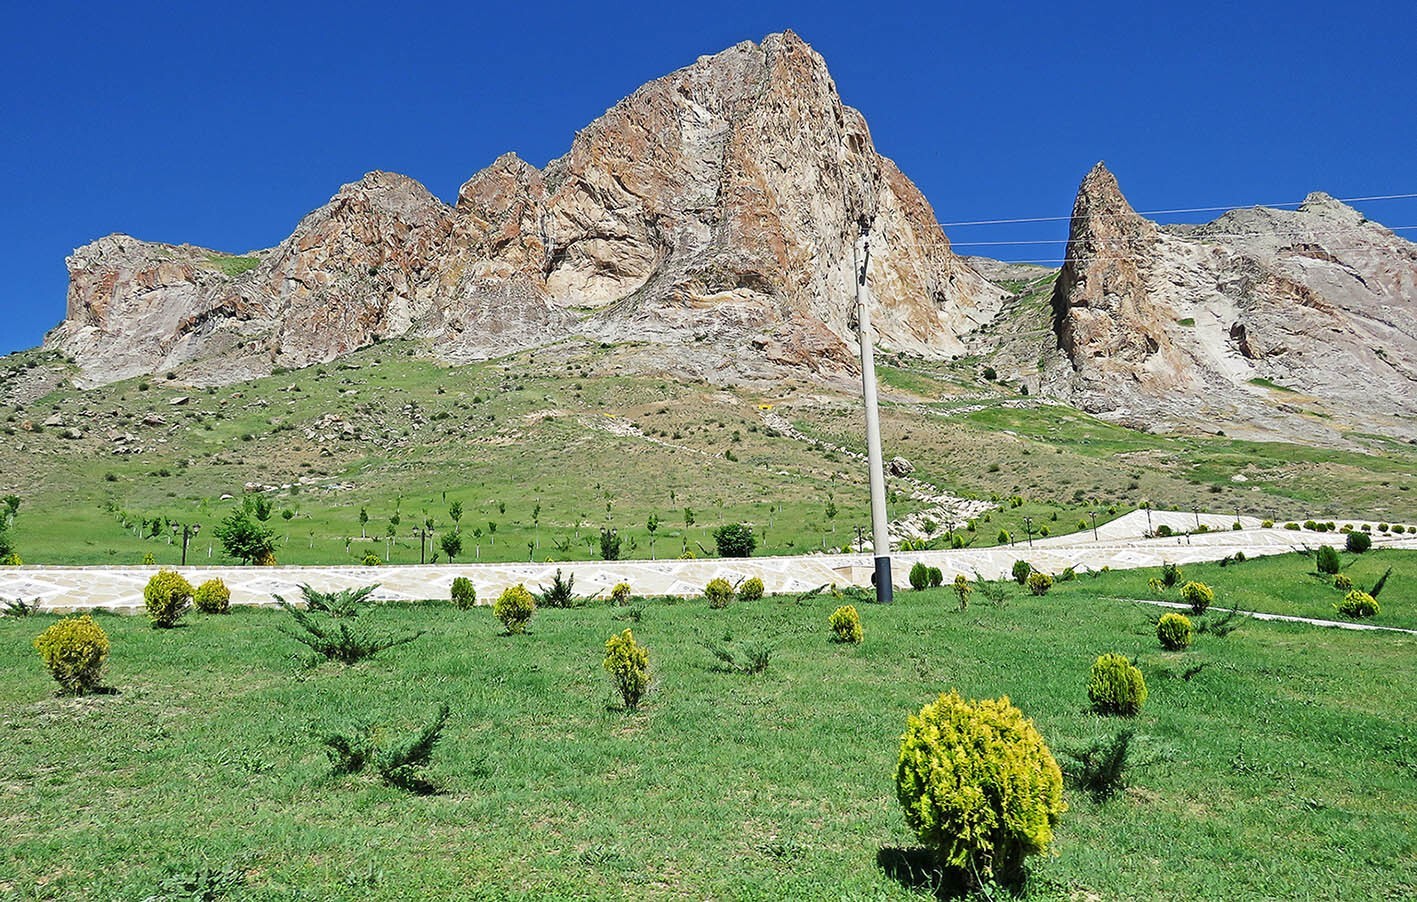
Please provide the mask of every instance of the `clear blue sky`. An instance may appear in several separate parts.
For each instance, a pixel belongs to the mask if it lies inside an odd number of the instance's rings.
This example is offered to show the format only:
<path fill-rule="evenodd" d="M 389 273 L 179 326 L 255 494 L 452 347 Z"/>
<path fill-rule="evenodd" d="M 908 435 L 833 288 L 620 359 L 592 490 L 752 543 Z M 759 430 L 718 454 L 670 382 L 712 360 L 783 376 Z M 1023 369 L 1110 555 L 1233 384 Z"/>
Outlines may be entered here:
<path fill-rule="evenodd" d="M 943 221 L 1068 214 L 1077 183 L 1094 161 L 1106 159 L 1139 210 L 1297 200 L 1314 188 L 1343 196 L 1417 192 L 1417 2 L 1397 2 L 969 3 L 878 4 L 735 2 L 665 3 L 438 3 L 113 4 L 57 1 L 7 4 L 0 58 L 1 170 L 7 179 L 0 214 L 0 353 L 33 346 L 64 316 L 67 252 L 110 231 L 237 252 L 275 244 L 342 185 L 375 168 L 404 172 L 447 200 L 470 175 L 509 149 L 540 165 L 564 152 L 575 132 L 642 83 L 745 39 L 791 27 L 825 56 L 846 101 L 864 112 L 877 144 L 921 187 Z M 956 241 L 1063 237 L 1062 224 L 949 230 Z M 1417 224 L 1417 201 L 1364 206 L 1370 217 L 1391 225 Z M 995 256 L 1028 258 L 1058 251 L 998 248 Z"/>

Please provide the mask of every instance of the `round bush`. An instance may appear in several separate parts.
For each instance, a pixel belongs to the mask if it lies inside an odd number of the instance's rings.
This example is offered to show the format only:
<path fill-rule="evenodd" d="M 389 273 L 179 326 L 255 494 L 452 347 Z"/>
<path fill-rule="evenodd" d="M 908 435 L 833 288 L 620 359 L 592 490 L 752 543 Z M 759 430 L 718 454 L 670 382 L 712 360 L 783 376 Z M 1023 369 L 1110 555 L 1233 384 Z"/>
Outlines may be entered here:
<path fill-rule="evenodd" d="M 1372 542 L 1371 536 L 1365 532 L 1357 531 L 1352 531 L 1347 534 L 1345 544 L 1346 550 L 1352 553 L 1361 553 L 1365 552 L 1371 548 Z"/>
<path fill-rule="evenodd" d="M 473 583 L 466 577 L 459 576 L 453 580 L 450 589 L 450 598 L 456 609 L 465 610 L 472 608 L 476 602 L 476 592 Z"/>
<path fill-rule="evenodd" d="M 1031 593 L 1036 596 L 1043 596 L 1050 590 L 1054 583 L 1053 579 L 1050 575 L 1036 571 L 1027 576 L 1026 585 Z"/>
<path fill-rule="evenodd" d="M 110 650 L 110 643 L 104 631 L 86 614 L 81 617 L 63 619 L 53 624 L 32 642 L 50 672 L 65 694 L 81 695 L 99 688 L 102 670 Z"/>
<path fill-rule="evenodd" d="M 174 626 L 187 612 L 191 604 L 194 591 L 189 582 L 175 571 L 163 569 L 151 578 L 144 589 L 144 598 L 146 610 L 154 628 L 169 628 Z"/>
<path fill-rule="evenodd" d="M 1376 617 L 1380 612 L 1380 607 L 1378 601 L 1366 592 L 1355 589 L 1347 593 L 1342 601 L 1335 606 L 1339 613 L 1347 617 L 1360 618 Z"/>
<path fill-rule="evenodd" d="M 1333 585 L 1335 589 L 1346 592 L 1354 588 L 1351 578 L 1345 574 L 1340 573 L 1333 577 Z"/>
<path fill-rule="evenodd" d="M 1184 584 L 1180 590 L 1181 600 L 1189 604 L 1193 613 L 1197 616 L 1203 615 L 1215 599 L 1214 591 L 1204 583 L 1192 581 Z"/>
<path fill-rule="evenodd" d="M 623 632 L 608 639 L 606 643 L 606 655 L 603 661 L 604 669 L 609 672 L 627 710 L 636 710 L 649 684 L 649 658 L 647 649 L 636 641 L 631 630 L 627 628 Z"/>
<path fill-rule="evenodd" d="M 750 525 L 735 523 L 724 525 L 714 530 L 713 535 L 716 545 L 717 552 L 720 557 L 749 557 L 757 546 L 757 540 Z"/>
<path fill-rule="evenodd" d="M 720 577 L 712 580 L 705 587 L 704 594 L 707 599 L 711 608 L 719 609 L 726 608 L 736 595 L 732 585 L 725 579 Z"/>
<path fill-rule="evenodd" d="M 1017 876 L 1026 856 L 1045 852 L 1053 838 L 1053 829 L 1068 806 L 1062 801 L 1062 775 L 1058 765 L 1033 723 L 1005 698 L 971 702 L 951 690 L 910 718 L 902 738 L 896 773 L 897 795 L 910 827 L 942 864 L 990 879 Z"/>
<path fill-rule="evenodd" d="M 1341 563 L 1337 550 L 1328 545 L 1321 545 L 1315 554 L 1316 568 L 1319 573 L 1332 575 L 1338 573 Z"/>
<path fill-rule="evenodd" d="M 929 587 L 936 588 L 942 586 L 944 579 L 944 575 L 941 568 L 930 566 L 928 569 Z"/>
<path fill-rule="evenodd" d="M 361 564 L 365 566 L 380 566 L 383 562 L 376 553 L 371 551 L 365 553 L 361 559 Z"/>
<path fill-rule="evenodd" d="M 1163 614 L 1157 624 L 1157 638 L 1163 648 L 1172 651 L 1182 651 L 1190 646 L 1193 638 L 1193 628 L 1190 619 L 1184 615 L 1172 612 Z"/>
<path fill-rule="evenodd" d="M 1011 573 L 1014 580 L 1020 585 L 1024 585 L 1033 571 L 1031 564 L 1028 561 L 1016 560 L 1012 566 Z"/>
<path fill-rule="evenodd" d="M 863 641 L 864 631 L 857 611 L 854 605 L 844 605 L 836 609 L 829 617 L 829 623 L 833 636 L 833 641 L 846 643 L 857 644 Z"/>
<path fill-rule="evenodd" d="M 198 611 L 207 614 L 229 614 L 231 593 L 229 589 L 220 578 L 214 578 L 206 581 L 198 586 L 193 596 L 194 605 Z"/>
<path fill-rule="evenodd" d="M 1121 654 L 1109 653 L 1098 657 L 1092 665 L 1088 685 L 1088 696 L 1093 707 L 1098 713 L 1111 715 L 1134 716 L 1140 711 L 1147 697 L 1147 690 L 1142 672 Z"/>
<path fill-rule="evenodd" d="M 520 634 L 525 632 L 527 624 L 533 615 L 536 607 L 535 599 L 522 583 L 505 589 L 493 604 L 493 613 L 503 624 L 509 634 Z"/>
<path fill-rule="evenodd" d="M 612 587 L 611 592 L 611 600 L 613 604 L 622 606 L 629 603 L 633 593 L 632 587 L 627 582 L 619 582 Z"/>
<path fill-rule="evenodd" d="M 764 594 L 764 585 L 761 579 L 757 577 L 751 577 L 743 582 L 738 591 L 738 598 L 742 601 L 756 601 L 761 599 Z"/>
<path fill-rule="evenodd" d="M 930 577 L 928 566 L 920 562 L 916 562 L 911 568 L 908 574 L 908 579 L 912 589 L 918 591 L 926 589 L 929 585 Z"/>

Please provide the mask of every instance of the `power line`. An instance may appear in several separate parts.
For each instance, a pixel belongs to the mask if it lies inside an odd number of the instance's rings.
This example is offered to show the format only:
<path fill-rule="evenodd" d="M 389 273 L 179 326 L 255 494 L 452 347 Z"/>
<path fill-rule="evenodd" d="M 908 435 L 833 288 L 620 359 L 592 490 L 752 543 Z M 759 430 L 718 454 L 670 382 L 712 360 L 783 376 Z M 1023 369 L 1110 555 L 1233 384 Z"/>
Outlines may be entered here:
<path fill-rule="evenodd" d="M 952 247 L 987 246 L 1052 245 L 1069 243 L 1071 239 L 1047 239 L 1041 240 L 998 241 L 980 241 L 948 242 Z M 1217 240 L 1239 238 L 1261 237 L 1268 233 L 1258 231 L 1241 233 L 1229 233 L 1219 232 L 1177 236 L 1188 239 L 1201 240 Z M 1291 236 L 1274 236 L 1288 238 L 1312 238 L 1359 234 L 1371 234 L 1367 229 L 1349 229 L 1347 230 L 1301 231 Z M 1417 225 L 1392 227 L 1379 226 L 1392 232 L 1417 230 Z M 1129 243 L 1131 239 L 1094 239 L 1098 243 Z M 932 240 L 932 244 L 943 244 L 947 242 Z"/>
<path fill-rule="evenodd" d="M 1171 215 L 1189 213 L 1228 211 L 1258 207 L 1280 208 L 1301 206 L 1305 201 L 1275 203 L 1251 204 L 1138 211 L 1128 213 L 1092 214 L 1096 217 L 1116 217 L 1132 215 L 1143 216 Z M 941 228 L 1024 223 L 1035 223 L 1069 221 L 1075 217 L 1071 215 L 949 222 L 936 222 Z M 1370 202 L 1417 198 L 1417 192 L 1408 193 L 1341 198 L 1334 198 L 1336 202 L 1347 203 Z"/>

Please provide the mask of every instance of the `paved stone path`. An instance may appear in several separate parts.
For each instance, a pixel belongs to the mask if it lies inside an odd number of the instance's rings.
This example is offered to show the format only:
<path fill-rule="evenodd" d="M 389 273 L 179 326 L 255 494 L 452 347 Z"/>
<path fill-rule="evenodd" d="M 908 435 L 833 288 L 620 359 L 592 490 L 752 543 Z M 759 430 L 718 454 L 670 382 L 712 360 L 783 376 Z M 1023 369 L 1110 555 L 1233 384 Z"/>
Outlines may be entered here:
<path fill-rule="evenodd" d="M 756 575 L 769 593 L 801 593 L 826 584 L 869 586 L 873 565 L 871 555 L 816 555 L 730 559 L 538 563 L 495 563 L 407 566 L 267 567 L 178 567 L 193 584 L 218 576 L 228 584 L 234 604 L 273 605 L 275 594 L 298 600 L 302 582 L 322 591 L 379 583 L 375 598 L 388 601 L 446 598 L 453 578 L 463 575 L 473 582 L 480 602 L 489 602 L 505 588 L 521 582 L 533 589 L 548 583 L 558 568 L 574 577 L 577 594 L 606 596 L 614 584 L 625 580 L 640 595 L 698 596 L 707 582 L 721 576 L 734 582 Z M 909 569 L 917 561 L 941 568 L 948 583 L 957 574 L 994 580 L 1007 575 L 1016 560 L 1026 559 L 1041 571 L 1125 569 L 1216 560 L 1241 551 L 1248 557 L 1275 554 L 1342 540 L 1336 535 L 1261 528 L 1258 518 L 1241 517 L 1242 530 L 1232 531 L 1233 516 L 1199 515 L 1212 532 L 1177 538 L 1141 538 L 1147 527 L 1147 513 L 1137 510 L 1093 530 L 1001 547 L 892 554 L 893 582 L 897 587 L 907 587 Z M 157 566 L 24 567 L 0 568 L 0 599 L 37 600 L 43 610 L 65 612 L 100 607 L 127 613 L 142 610 L 142 590 Z M 1196 516 L 1188 513 L 1152 511 L 1151 522 L 1178 530 L 1196 527 Z M 1375 536 L 1375 547 L 1417 548 L 1417 536 Z"/>

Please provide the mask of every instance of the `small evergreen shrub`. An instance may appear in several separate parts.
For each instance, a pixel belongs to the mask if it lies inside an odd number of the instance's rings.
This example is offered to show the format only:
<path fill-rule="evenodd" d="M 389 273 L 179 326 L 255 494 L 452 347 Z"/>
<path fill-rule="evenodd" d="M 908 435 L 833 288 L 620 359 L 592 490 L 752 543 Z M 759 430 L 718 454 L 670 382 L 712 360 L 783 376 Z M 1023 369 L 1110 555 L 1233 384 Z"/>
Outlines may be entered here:
<path fill-rule="evenodd" d="M 1172 651 L 1182 651 L 1190 646 L 1193 636 L 1193 628 L 1190 619 L 1179 613 L 1170 612 L 1162 615 L 1157 624 L 1157 638 L 1163 648 Z"/>
<path fill-rule="evenodd" d="M 1346 534 L 1345 549 L 1352 553 L 1362 553 L 1367 551 L 1371 548 L 1372 540 L 1369 534 L 1359 531 L 1353 531 Z"/>
<path fill-rule="evenodd" d="M 965 880 L 1016 880 L 1027 856 L 1045 852 L 1053 839 L 1052 831 L 1067 807 L 1062 798 L 1062 772 L 1036 727 L 1008 699 L 968 701 L 952 690 L 910 717 L 902 737 L 895 778 L 897 794 L 909 826 L 944 866 L 960 871 Z"/>
<path fill-rule="evenodd" d="M 606 643 L 606 653 L 603 663 L 621 697 L 625 709 L 629 711 L 636 710 L 649 684 L 650 675 L 648 650 L 634 639 L 631 629 L 627 628 L 622 633 L 610 637 Z"/>
<path fill-rule="evenodd" d="M 1062 571 L 1058 578 L 1060 582 L 1066 582 L 1075 580 L 1077 577 L 1076 569 L 1070 565 Z"/>
<path fill-rule="evenodd" d="M 1190 605 L 1193 614 L 1197 616 L 1203 615 L 1215 599 L 1214 591 L 1207 585 L 1200 582 L 1192 581 L 1184 584 L 1180 590 L 1180 599 Z"/>
<path fill-rule="evenodd" d="M 307 611 L 323 613 L 333 618 L 354 618 L 380 584 L 376 584 L 355 588 L 349 588 L 328 592 L 316 590 L 307 584 L 299 584 L 305 602 Z M 280 595 L 274 595 L 279 604 L 284 602 Z"/>
<path fill-rule="evenodd" d="M 1353 589 L 1353 583 L 1350 577 L 1341 573 L 1334 576 L 1333 581 L 1333 585 L 1335 589 L 1346 592 Z"/>
<path fill-rule="evenodd" d="M 943 583 L 943 572 L 940 568 L 932 566 L 928 568 L 929 586 L 932 588 L 940 587 Z"/>
<path fill-rule="evenodd" d="M 929 584 L 929 570 L 928 566 L 921 562 L 916 562 L 911 568 L 909 572 L 908 577 L 911 587 L 917 591 L 923 590 L 927 588 Z"/>
<path fill-rule="evenodd" d="M 1088 697 L 1095 711 L 1105 715 L 1135 716 L 1141 709 L 1147 699 L 1147 690 L 1142 672 L 1121 654 L 1109 653 L 1098 657 L 1092 665 L 1088 685 Z"/>
<path fill-rule="evenodd" d="M 1174 586 L 1180 581 L 1182 574 L 1182 569 L 1178 564 L 1171 562 L 1163 562 L 1161 570 L 1161 579 L 1163 584 L 1166 588 L 1170 588 Z"/>
<path fill-rule="evenodd" d="M 466 577 L 459 576 L 453 580 L 450 589 L 450 598 L 455 608 L 462 610 L 468 610 L 476 605 L 476 592 L 473 583 Z"/>
<path fill-rule="evenodd" d="M 829 617 L 829 623 L 833 636 L 833 641 L 844 643 L 858 644 L 863 641 L 864 631 L 857 611 L 854 605 L 845 605 L 837 608 Z"/>
<path fill-rule="evenodd" d="M 110 650 L 110 643 L 106 634 L 92 619 L 89 614 L 78 617 L 67 617 L 53 624 L 36 638 L 33 643 L 48 670 L 64 694 L 83 695 L 99 688 L 103 669 Z"/>
<path fill-rule="evenodd" d="M 1036 571 L 1027 576 L 1026 585 L 1031 593 L 1036 596 L 1043 596 L 1050 590 L 1054 583 L 1053 579 L 1050 575 Z"/>
<path fill-rule="evenodd" d="M 276 595 L 277 603 L 292 617 L 296 628 L 277 627 L 283 632 L 327 660 L 348 664 L 354 664 L 383 650 L 414 641 L 423 634 L 423 630 L 399 636 L 376 635 L 357 628 L 345 619 L 337 619 L 332 616 L 318 619 Z"/>
<path fill-rule="evenodd" d="M 214 578 L 202 583 L 196 590 L 193 596 L 194 605 L 199 612 L 206 614 L 224 614 L 229 613 L 231 592 L 222 579 Z"/>
<path fill-rule="evenodd" d="M 1007 530 L 1001 529 L 996 537 L 996 541 L 998 545 L 1011 544 L 1011 540 L 1010 535 Z"/>
<path fill-rule="evenodd" d="M 144 602 L 150 620 L 155 628 L 170 628 L 175 626 L 190 608 L 194 591 L 189 582 L 175 571 L 164 569 L 151 577 L 144 590 Z"/>
<path fill-rule="evenodd" d="M 748 602 L 760 600 L 764 594 L 764 585 L 761 579 L 757 577 L 750 577 L 742 583 L 738 590 L 738 598 L 742 601 Z"/>
<path fill-rule="evenodd" d="M 1380 606 L 1376 599 L 1368 593 L 1355 589 L 1347 593 L 1341 602 L 1334 606 L 1338 612 L 1345 616 L 1359 619 L 1377 616 L 1380 612 Z"/>
<path fill-rule="evenodd" d="M 575 579 L 573 574 L 564 577 L 562 571 L 559 567 L 554 574 L 550 587 L 543 587 L 536 595 L 537 604 L 549 608 L 569 608 L 575 606 L 578 600 L 573 591 Z"/>
<path fill-rule="evenodd" d="M 493 613 L 505 628 L 508 634 L 520 634 L 525 632 L 527 624 L 535 612 L 536 602 L 531 592 L 521 583 L 504 590 L 493 605 Z"/>
<path fill-rule="evenodd" d="M 756 547 L 757 540 L 750 526 L 742 523 L 724 524 L 715 530 L 713 535 L 719 557 L 750 557 Z"/>
<path fill-rule="evenodd" d="M 1286 530 L 1297 531 L 1301 529 L 1300 525 L 1296 522 L 1291 521 L 1285 523 L 1284 527 Z"/>
<path fill-rule="evenodd" d="M 1016 560 L 1012 566 L 1011 573 L 1014 580 L 1020 585 L 1025 585 L 1029 575 L 1033 572 L 1033 568 L 1029 562 L 1021 560 Z"/>
<path fill-rule="evenodd" d="M 731 584 L 725 579 L 720 577 L 712 580 L 705 587 L 704 594 L 708 601 L 711 608 L 718 609 L 726 608 L 735 597 L 735 592 Z"/>
<path fill-rule="evenodd" d="M 618 606 L 622 606 L 628 604 L 632 596 L 632 588 L 627 582 L 619 582 L 612 587 L 611 594 L 611 599 L 612 603 Z"/>
<path fill-rule="evenodd" d="M 444 702 L 439 707 L 432 720 L 416 733 L 391 746 L 381 747 L 376 740 L 377 730 L 366 727 L 343 733 L 334 731 L 321 738 L 335 775 L 346 775 L 360 773 L 372 765 L 384 782 L 392 786 L 419 794 L 429 794 L 437 790 L 423 775 L 423 770 L 428 764 L 449 715 L 449 706 Z"/>
<path fill-rule="evenodd" d="M 963 574 L 957 574 L 953 584 L 953 589 L 957 597 L 960 610 L 963 611 L 967 609 L 969 599 L 973 592 L 973 588 Z"/>
<path fill-rule="evenodd" d="M 1315 557 L 1317 571 L 1322 574 L 1334 575 L 1338 573 L 1341 565 L 1339 555 L 1336 549 L 1328 545 L 1321 545 L 1317 551 Z"/>
<path fill-rule="evenodd" d="M 1274 527 L 1274 520 L 1266 519 L 1262 521 L 1261 527 L 1267 529 Z"/>
<path fill-rule="evenodd" d="M 1156 535 L 1159 537 L 1171 537 L 1173 534 L 1173 529 L 1167 524 L 1160 524 L 1156 529 Z"/>

